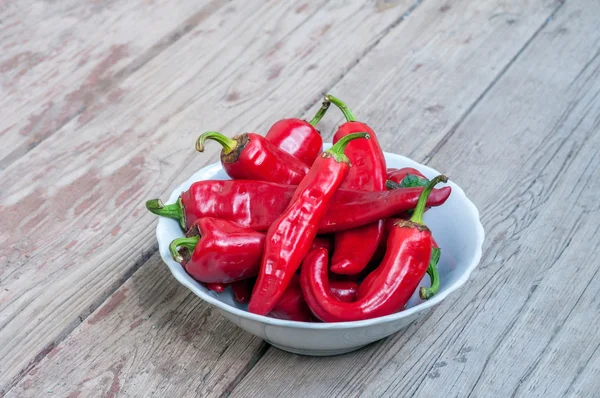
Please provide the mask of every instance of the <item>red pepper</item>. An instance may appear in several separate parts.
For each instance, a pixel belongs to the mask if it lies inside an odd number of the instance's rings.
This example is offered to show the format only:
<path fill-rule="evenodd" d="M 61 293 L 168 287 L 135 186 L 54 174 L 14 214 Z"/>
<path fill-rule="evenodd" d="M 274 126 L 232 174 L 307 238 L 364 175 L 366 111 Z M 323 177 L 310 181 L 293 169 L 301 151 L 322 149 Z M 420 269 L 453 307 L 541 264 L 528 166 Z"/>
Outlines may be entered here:
<path fill-rule="evenodd" d="M 304 322 L 317 322 L 318 320 L 312 313 L 305 300 L 301 288 L 299 275 L 294 275 L 288 287 L 282 296 L 268 315 L 270 317 L 280 319 Z M 349 281 L 331 281 L 330 287 L 332 294 L 336 296 L 339 300 L 346 302 L 353 302 L 356 298 L 356 293 L 358 286 L 355 282 Z"/>
<path fill-rule="evenodd" d="M 330 280 L 330 287 L 332 294 L 336 296 L 340 301 L 347 302 L 351 302 L 356 301 L 357 293 L 359 286 L 355 281 L 347 280 Z"/>
<path fill-rule="evenodd" d="M 300 279 L 298 275 L 293 275 L 287 288 L 268 315 L 270 317 L 279 319 L 303 322 L 314 322 L 319 320 L 314 317 L 303 296 L 300 284 Z"/>
<path fill-rule="evenodd" d="M 441 181 L 447 181 L 446 176 L 438 176 L 426 186 L 410 221 L 399 221 L 390 232 L 386 254 L 377 272 L 371 273 L 364 282 L 380 287 L 353 303 L 345 303 L 338 300 L 331 294 L 327 274 L 327 250 L 317 249 L 306 255 L 301 274 L 301 284 L 306 301 L 314 314 L 320 319 L 326 322 L 337 322 L 363 320 L 388 315 L 403 309 L 427 271 L 431 256 L 432 241 L 431 232 L 423 223 L 422 219 L 427 197 L 434 185 Z"/>
<path fill-rule="evenodd" d="M 272 224 L 267 233 L 264 251 L 259 274 L 248 308 L 250 312 L 262 315 L 268 314 L 286 290 L 294 274 L 300 265 L 318 231 L 320 222 L 324 217 L 336 191 L 344 180 L 350 168 L 349 160 L 344 154 L 345 147 L 352 140 L 358 138 L 369 138 L 367 133 L 357 133 L 346 136 L 315 160 L 309 172 L 297 188 L 289 206 L 277 220 Z"/>
<path fill-rule="evenodd" d="M 234 298 L 236 302 L 244 304 L 249 302 L 250 297 L 252 289 L 252 279 L 246 279 L 241 281 L 233 282 L 231 286 Z"/>
<path fill-rule="evenodd" d="M 420 296 L 423 300 L 427 300 L 439 291 L 439 283 L 440 283 L 437 265 L 439 261 L 441 252 L 434 238 L 432 237 L 432 249 L 431 257 L 427 272 L 430 278 L 431 286 L 430 288 L 421 287 L 419 291 Z M 360 285 L 357 292 L 357 299 L 367 296 L 378 289 L 376 274 L 382 270 L 377 266 L 371 273 L 375 275 L 367 275 L 367 276 Z M 403 221 L 403 219 L 395 218 L 386 220 L 386 225 L 384 234 L 384 238 L 386 241 L 392 229 L 399 221 Z M 383 255 L 376 254 L 374 257 L 374 261 L 380 262 L 385 254 L 386 245 L 383 245 Z M 379 251 L 382 246 L 380 245 Z"/>
<path fill-rule="evenodd" d="M 217 293 L 222 293 L 226 287 L 226 284 L 220 283 L 202 283 L 206 288 Z"/>
<path fill-rule="evenodd" d="M 326 235 L 322 235 L 324 236 L 318 236 L 314 239 L 310 248 L 310 250 L 311 250 L 318 248 L 325 248 L 329 250 L 330 252 L 333 248 L 333 243 L 330 237 Z"/>
<path fill-rule="evenodd" d="M 284 119 L 277 122 L 270 128 L 265 137 L 269 142 L 297 158 L 306 164 L 310 166 L 322 151 L 322 146 L 323 142 L 320 133 L 315 127 L 324 115 L 330 104 L 328 101 L 324 101 L 322 106 L 313 119 L 309 122 L 298 118 Z"/>
<path fill-rule="evenodd" d="M 395 169 L 387 172 L 387 180 L 392 181 L 398 184 L 400 184 L 407 175 L 411 175 L 416 176 L 422 179 L 427 179 L 421 172 L 416 169 L 409 167 L 399 169 Z"/>
<path fill-rule="evenodd" d="M 215 140 L 223 146 L 221 153 L 221 161 L 223 168 L 232 179 L 257 180 L 288 184 L 298 184 L 309 170 L 309 166 L 297 158 L 267 141 L 263 136 L 253 133 L 246 133 L 236 136 L 231 139 L 217 132 L 206 132 L 199 137 L 196 143 L 196 149 L 200 152 L 204 152 L 204 144 L 206 139 Z"/>
<path fill-rule="evenodd" d="M 425 186 L 429 181 L 424 175 L 417 170 L 413 168 L 403 168 L 388 174 L 388 178 L 386 182 L 386 188 L 391 189 L 417 187 Z"/>
<path fill-rule="evenodd" d="M 264 247 L 265 234 L 253 230 L 236 224 L 230 221 L 208 217 L 197 220 L 188 233 L 188 237 L 180 238 L 173 240 L 170 245 L 171 254 L 174 259 L 183 265 L 186 271 L 196 280 L 209 283 L 229 283 L 257 276 Z M 177 247 L 183 248 L 178 252 Z"/>
<path fill-rule="evenodd" d="M 345 153 L 352 165 L 347 177 L 342 184 L 341 188 L 354 189 L 368 191 L 384 191 L 386 182 L 386 164 L 384 155 L 381 149 L 374 131 L 364 123 L 358 122 L 353 114 L 343 102 L 334 96 L 326 95 L 325 99 L 338 106 L 343 113 L 347 121 L 338 128 L 333 139 L 334 144 L 344 137 L 350 134 L 363 131 L 368 132 L 371 138 L 367 140 L 358 140 L 350 143 L 346 148 Z M 378 247 L 383 231 L 383 220 L 377 220 L 376 222 L 336 233 L 335 236 L 334 251 L 331 264 L 331 271 L 340 274 L 352 275 L 360 273 L 367 265 Z"/>
<path fill-rule="evenodd" d="M 157 215 L 177 219 L 185 231 L 199 218 L 210 217 L 228 220 L 257 231 L 266 231 L 269 227 L 284 211 L 289 204 L 297 187 L 260 181 L 229 180 L 223 181 L 207 180 L 194 183 L 187 191 L 183 192 L 176 203 L 165 205 L 158 199 L 153 199 L 146 202 L 147 209 Z M 333 202 L 321 222 L 318 233 L 325 234 L 353 228 L 396 215 L 404 211 L 413 209 L 423 188 L 405 188 L 380 192 L 367 192 L 340 189 L 335 193 Z M 450 186 L 433 190 L 426 205 L 431 207 L 443 204 L 452 192 Z"/>

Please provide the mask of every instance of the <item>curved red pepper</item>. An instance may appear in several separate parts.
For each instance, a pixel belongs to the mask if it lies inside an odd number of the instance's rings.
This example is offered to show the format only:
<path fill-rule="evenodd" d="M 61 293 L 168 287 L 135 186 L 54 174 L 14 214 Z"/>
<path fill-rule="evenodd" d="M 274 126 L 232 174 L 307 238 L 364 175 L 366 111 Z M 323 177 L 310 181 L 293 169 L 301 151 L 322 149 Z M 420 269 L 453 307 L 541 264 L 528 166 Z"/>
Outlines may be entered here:
<path fill-rule="evenodd" d="M 338 106 L 343 113 L 347 121 L 339 127 L 333 138 L 333 143 L 337 142 L 346 135 L 363 131 L 368 132 L 371 138 L 367 140 L 358 140 L 350 143 L 345 152 L 352 165 L 348 175 L 342 184 L 342 188 L 354 189 L 368 191 L 384 191 L 387 176 L 385 158 L 374 131 L 364 123 L 358 122 L 353 114 L 343 102 L 334 96 L 326 95 L 325 99 Z M 366 267 L 377 248 L 381 239 L 383 231 L 383 219 L 376 222 L 336 233 L 334 246 L 335 246 L 331 264 L 331 271 L 340 274 L 354 275 L 359 273 Z"/>
<path fill-rule="evenodd" d="M 315 127 L 324 115 L 330 104 L 328 101 L 324 101 L 322 106 L 313 119 L 309 122 L 296 118 L 278 120 L 268 131 L 265 137 L 269 142 L 297 158 L 306 164 L 310 166 L 322 151 L 322 146 L 323 142 L 320 133 Z"/>
<path fill-rule="evenodd" d="M 223 181 L 207 180 L 194 183 L 187 191 L 183 192 L 175 204 L 164 205 L 160 199 L 153 199 L 146 202 L 147 209 L 157 215 L 178 220 L 183 229 L 187 230 L 197 220 L 204 217 L 212 217 L 228 220 L 257 231 L 266 231 L 271 225 L 284 211 L 289 204 L 297 187 L 260 181 L 230 180 Z M 378 192 L 367 192 L 340 189 L 335 194 L 331 204 L 320 224 L 318 234 L 325 234 L 353 228 L 395 215 L 414 208 L 423 188 L 405 188 Z M 427 203 L 428 207 L 438 206 L 444 203 L 452 192 L 450 186 L 432 191 Z"/>
<path fill-rule="evenodd" d="M 353 139 L 370 137 L 365 133 L 358 133 L 346 136 L 315 160 L 309 172 L 297 188 L 289 206 L 277 220 L 272 224 L 267 233 L 264 252 L 258 278 L 248 308 L 250 312 L 265 315 L 271 311 L 288 286 L 294 274 L 300 265 L 318 231 L 320 222 L 324 217 L 336 191 L 344 180 L 350 168 L 349 160 L 344 154 L 345 147 Z"/>
<path fill-rule="evenodd" d="M 339 301 L 346 302 L 352 302 L 356 301 L 357 293 L 359 286 L 355 281 L 347 280 L 329 280 L 331 293 L 336 296 Z M 326 248 L 321 248 L 327 250 Z"/>
<path fill-rule="evenodd" d="M 366 279 L 375 279 L 369 283 L 380 288 L 354 302 L 345 303 L 338 300 L 331 294 L 327 274 L 327 250 L 317 249 L 308 254 L 304 261 L 301 274 L 301 285 L 306 300 L 313 313 L 320 319 L 327 322 L 337 322 L 361 320 L 388 315 L 403 309 L 427 271 L 431 257 L 432 239 L 430 230 L 423 224 L 422 217 L 428 194 L 436 183 L 447 180 L 445 176 L 438 176 L 428 184 L 420 198 L 411 220 L 398 222 L 390 233 L 386 254 L 377 272 L 370 274 Z"/>
<path fill-rule="evenodd" d="M 236 136 L 231 139 L 217 132 L 206 132 L 199 137 L 196 143 L 196 149 L 203 153 L 205 140 L 210 139 L 219 142 L 223 147 L 221 154 L 221 161 L 223 168 L 232 179 L 257 180 L 288 184 L 298 184 L 304 177 L 309 170 L 309 166 L 297 158 L 274 145 L 268 141 L 263 136 L 253 133 L 246 133 Z"/>
<path fill-rule="evenodd" d="M 268 315 L 270 317 L 280 319 L 304 322 L 318 322 L 319 320 L 313 315 L 304 298 L 300 283 L 300 275 L 294 275 L 288 287 L 282 296 Z M 355 282 L 349 281 L 331 281 L 330 286 L 332 294 L 342 301 L 347 302 L 353 302 L 356 298 L 356 293 L 358 286 Z"/>
<path fill-rule="evenodd" d="M 264 247 L 265 234 L 253 230 L 236 224 L 230 221 L 208 217 L 197 220 L 188 233 L 188 237 L 175 239 L 170 245 L 171 254 L 175 260 L 182 264 L 185 270 L 196 280 L 208 283 L 228 283 L 249 278 L 257 275 Z M 180 247 L 180 252 L 176 249 Z"/>

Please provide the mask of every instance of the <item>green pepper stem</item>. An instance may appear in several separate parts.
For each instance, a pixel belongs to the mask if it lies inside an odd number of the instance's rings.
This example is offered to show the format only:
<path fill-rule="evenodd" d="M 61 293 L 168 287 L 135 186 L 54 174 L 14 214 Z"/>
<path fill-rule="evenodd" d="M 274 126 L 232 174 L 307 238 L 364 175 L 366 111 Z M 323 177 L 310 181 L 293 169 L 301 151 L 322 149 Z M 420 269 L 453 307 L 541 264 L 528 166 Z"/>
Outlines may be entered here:
<path fill-rule="evenodd" d="M 325 100 L 330 102 L 337 106 L 344 115 L 346 119 L 346 121 L 350 122 L 352 121 L 356 121 L 356 118 L 350 109 L 348 108 L 346 104 L 339 99 L 329 94 L 327 94 L 324 98 Z"/>
<path fill-rule="evenodd" d="M 186 227 L 185 222 L 185 217 L 182 203 L 181 198 L 178 198 L 177 202 L 173 204 L 165 205 L 163 203 L 160 199 L 154 199 L 146 201 L 146 208 L 151 212 L 159 216 L 171 218 L 178 220 L 181 226 L 185 231 Z"/>
<path fill-rule="evenodd" d="M 194 237 L 180 238 L 174 240 L 170 243 L 169 248 L 172 258 L 179 263 L 183 263 L 183 258 L 176 248 L 183 247 L 187 249 L 192 253 L 194 250 L 199 240 L 199 236 L 192 236 Z"/>
<path fill-rule="evenodd" d="M 423 225 L 423 216 L 425 209 L 427 200 L 431 192 L 435 186 L 440 182 L 447 182 L 448 178 L 444 175 L 439 175 L 430 181 L 424 188 L 419 198 L 412 217 L 411 217 L 410 221 L 414 222 L 414 223 Z"/>
<path fill-rule="evenodd" d="M 321 107 L 309 123 L 314 127 L 318 124 L 326 113 L 330 105 L 330 101 L 326 98 L 324 98 L 323 102 Z"/>
<path fill-rule="evenodd" d="M 439 273 L 437 267 L 440 257 L 442 251 L 438 248 L 432 248 L 431 258 L 430 262 L 428 266 L 427 273 L 429 275 L 431 283 L 429 288 L 421 287 L 419 290 L 419 295 L 421 299 L 426 300 L 430 298 L 438 292 L 440 285 L 440 280 Z"/>
<path fill-rule="evenodd" d="M 334 158 L 336 162 L 344 162 L 349 163 L 349 159 L 344 153 L 344 151 L 349 142 L 355 139 L 360 138 L 370 139 L 370 135 L 365 132 L 361 133 L 355 133 L 349 134 L 343 137 L 327 151 L 322 153 L 326 156 L 328 154 Z"/>
<path fill-rule="evenodd" d="M 228 154 L 234 150 L 237 146 L 237 142 L 233 139 L 229 138 L 218 132 L 210 131 L 211 132 L 206 132 L 199 137 L 196 142 L 196 150 L 200 152 L 204 152 L 205 140 L 210 139 L 215 141 L 222 145 L 224 154 Z"/>

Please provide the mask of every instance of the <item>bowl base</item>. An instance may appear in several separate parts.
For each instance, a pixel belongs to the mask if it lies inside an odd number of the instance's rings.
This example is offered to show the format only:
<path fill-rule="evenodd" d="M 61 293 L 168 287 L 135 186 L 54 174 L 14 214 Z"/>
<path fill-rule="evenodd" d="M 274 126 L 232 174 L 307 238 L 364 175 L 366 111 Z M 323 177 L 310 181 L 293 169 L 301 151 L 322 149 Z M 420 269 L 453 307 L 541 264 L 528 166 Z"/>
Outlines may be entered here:
<path fill-rule="evenodd" d="M 267 340 L 268 343 L 277 348 L 281 350 L 300 355 L 309 356 L 333 356 L 340 355 L 352 352 L 364 347 L 369 344 L 354 347 L 332 350 L 320 350 L 300 349 L 292 347 L 285 346 L 273 343 Z"/>

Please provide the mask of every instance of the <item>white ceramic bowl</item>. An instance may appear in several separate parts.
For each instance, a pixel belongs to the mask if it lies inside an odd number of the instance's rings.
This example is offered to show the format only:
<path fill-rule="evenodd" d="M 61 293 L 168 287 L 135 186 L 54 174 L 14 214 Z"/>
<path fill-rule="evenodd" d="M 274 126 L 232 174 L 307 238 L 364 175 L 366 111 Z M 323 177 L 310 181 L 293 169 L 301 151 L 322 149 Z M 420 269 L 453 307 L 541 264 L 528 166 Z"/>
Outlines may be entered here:
<path fill-rule="evenodd" d="M 424 220 L 431 230 L 441 249 L 441 258 L 438 266 L 441 280 L 440 291 L 428 301 L 421 301 L 416 291 L 404 311 L 387 316 L 362 321 L 335 323 L 310 323 L 281 320 L 248 313 L 245 306 L 234 301 L 230 288 L 219 294 L 209 291 L 186 273 L 182 266 L 171 258 L 168 247 L 171 241 L 184 235 L 176 220 L 160 217 L 156 232 L 161 256 L 176 279 L 205 301 L 217 307 L 223 316 L 239 327 L 281 349 L 298 354 L 324 356 L 346 353 L 388 336 L 406 327 L 465 283 L 480 260 L 484 234 L 478 211 L 459 186 L 449 181 L 453 191 L 449 198 L 442 206 L 430 209 L 424 216 Z M 218 162 L 198 171 L 172 193 L 167 203 L 175 203 L 180 193 L 188 189 L 193 182 L 210 179 L 229 179 Z M 388 168 L 414 167 L 430 178 L 435 177 L 439 172 L 400 155 L 385 153 Z M 429 286 L 429 278 L 425 276 L 422 285 Z"/>

